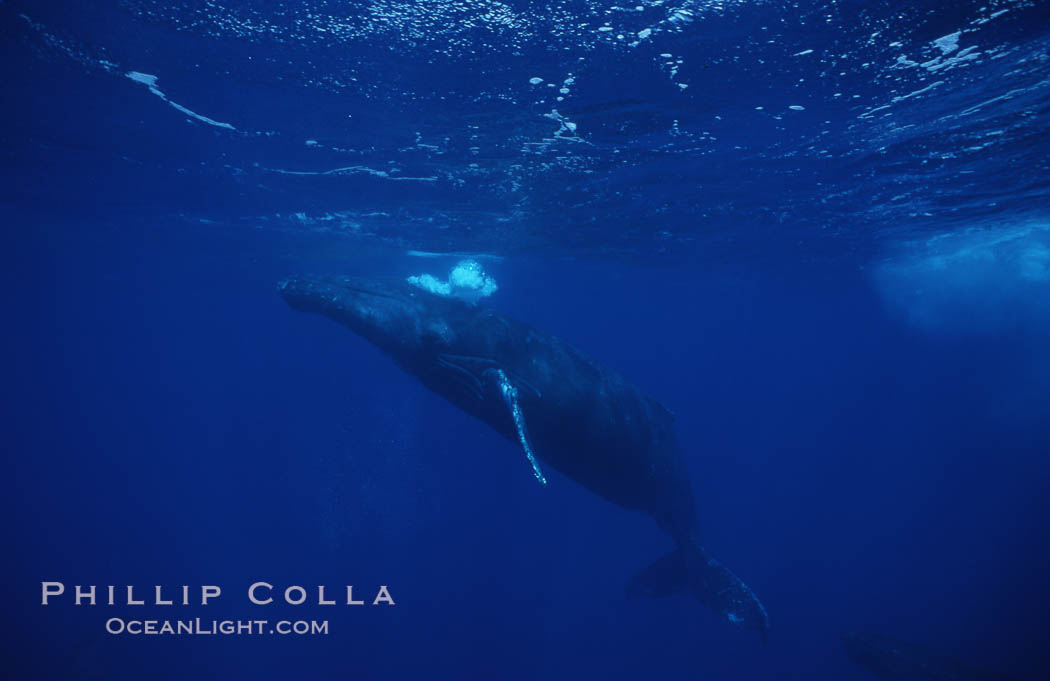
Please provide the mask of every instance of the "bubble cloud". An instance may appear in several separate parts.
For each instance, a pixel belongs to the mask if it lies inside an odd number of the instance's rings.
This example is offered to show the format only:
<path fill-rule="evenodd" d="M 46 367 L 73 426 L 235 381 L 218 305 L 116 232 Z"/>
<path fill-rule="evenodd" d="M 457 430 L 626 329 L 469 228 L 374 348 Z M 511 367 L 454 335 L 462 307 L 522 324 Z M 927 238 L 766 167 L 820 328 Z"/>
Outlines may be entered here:
<path fill-rule="evenodd" d="M 490 295 L 499 289 L 494 279 L 485 273 L 480 263 L 472 259 L 465 259 L 458 262 L 451 270 L 447 282 L 429 274 L 408 277 L 407 281 L 411 284 L 435 294 L 448 297 L 456 297 L 471 303 L 475 303 L 482 298 Z"/>

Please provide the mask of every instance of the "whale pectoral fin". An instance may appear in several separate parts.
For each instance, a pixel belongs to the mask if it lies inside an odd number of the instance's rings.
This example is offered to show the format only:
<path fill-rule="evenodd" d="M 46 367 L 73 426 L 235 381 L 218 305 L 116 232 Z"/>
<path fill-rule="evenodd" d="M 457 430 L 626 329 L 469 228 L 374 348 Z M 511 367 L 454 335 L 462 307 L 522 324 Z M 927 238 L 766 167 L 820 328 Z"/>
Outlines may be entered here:
<path fill-rule="evenodd" d="M 768 618 L 764 607 L 752 591 L 742 580 L 699 547 L 689 546 L 680 548 L 658 559 L 651 565 L 634 576 L 628 587 L 628 596 L 642 595 L 657 598 L 688 592 L 701 602 L 727 618 L 731 623 L 757 630 L 765 642 L 768 626 Z"/>
<path fill-rule="evenodd" d="M 532 449 L 526 426 L 524 415 L 519 402 L 517 389 L 503 369 L 491 369 L 485 372 L 494 379 L 504 402 L 509 410 L 517 432 L 519 442 L 533 470 L 534 476 L 542 485 L 546 485 L 547 481 L 540 469 Z"/>
<path fill-rule="evenodd" d="M 533 470 L 534 475 L 541 484 L 546 485 L 547 481 L 540 469 L 532 448 L 519 398 L 519 390 L 516 383 L 539 399 L 540 393 L 536 388 L 520 377 L 513 376 L 503 369 L 496 361 L 483 357 L 448 354 L 439 354 L 438 364 L 449 371 L 449 375 L 480 401 L 485 397 L 485 384 L 494 385 L 513 420 L 519 442 Z"/>

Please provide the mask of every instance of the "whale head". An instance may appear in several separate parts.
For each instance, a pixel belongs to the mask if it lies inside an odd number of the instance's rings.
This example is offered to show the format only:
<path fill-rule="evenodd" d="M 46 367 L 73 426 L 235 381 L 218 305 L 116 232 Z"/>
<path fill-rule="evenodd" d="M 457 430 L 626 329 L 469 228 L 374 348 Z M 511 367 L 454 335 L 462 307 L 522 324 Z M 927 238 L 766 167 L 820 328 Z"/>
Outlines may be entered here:
<path fill-rule="evenodd" d="M 336 321 L 377 346 L 408 369 L 446 350 L 456 344 L 456 332 L 448 320 L 467 309 L 467 304 L 457 300 L 442 297 L 397 280 L 376 279 L 342 276 L 297 276 L 282 281 L 278 286 L 279 293 L 293 309 L 320 314 Z"/>

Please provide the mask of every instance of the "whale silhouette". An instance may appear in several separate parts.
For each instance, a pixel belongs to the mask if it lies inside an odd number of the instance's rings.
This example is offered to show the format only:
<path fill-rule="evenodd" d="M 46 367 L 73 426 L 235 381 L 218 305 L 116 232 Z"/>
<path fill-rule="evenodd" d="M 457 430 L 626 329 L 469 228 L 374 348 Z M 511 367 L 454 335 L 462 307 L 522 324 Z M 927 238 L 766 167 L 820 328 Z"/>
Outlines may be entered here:
<path fill-rule="evenodd" d="M 548 484 L 543 470 L 547 465 L 615 505 L 649 514 L 673 539 L 677 547 L 631 578 L 627 594 L 660 597 L 686 592 L 736 624 L 759 631 L 764 641 L 769 623 L 764 607 L 746 584 L 709 555 L 701 545 L 693 495 L 670 412 L 621 376 L 592 360 L 566 342 L 492 310 L 419 289 L 404 282 L 336 276 L 298 276 L 279 283 L 279 292 L 292 308 L 330 317 L 377 346 L 401 367 L 433 391 L 519 445 L 539 484 Z"/>

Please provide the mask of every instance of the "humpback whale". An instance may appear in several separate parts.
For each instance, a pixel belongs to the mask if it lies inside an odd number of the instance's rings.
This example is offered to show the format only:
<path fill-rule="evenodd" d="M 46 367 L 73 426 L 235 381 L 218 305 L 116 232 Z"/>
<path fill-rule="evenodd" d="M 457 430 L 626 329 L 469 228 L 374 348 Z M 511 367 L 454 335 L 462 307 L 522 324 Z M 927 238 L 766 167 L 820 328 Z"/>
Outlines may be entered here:
<path fill-rule="evenodd" d="M 748 586 L 702 548 L 693 495 L 669 411 L 618 374 L 600 365 L 562 340 L 488 308 L 431 293 L 402 282 L 340 276 L 298 276 L 281 281 L 278 292 L 293 309 L 325 315 L 371 342 L 428 388 L 486 424 L 520 447 L 538 483 L 547 484 L 544 468 L 549 466 L 610 502 L 624 508 L 649 514 L 674 541 L 676 548 L 631 578 L 627 594 L 657 597 L 688 593 L 735 624 L 759 631 L 764 641 L 769 622 L 763 606 Z"/>

